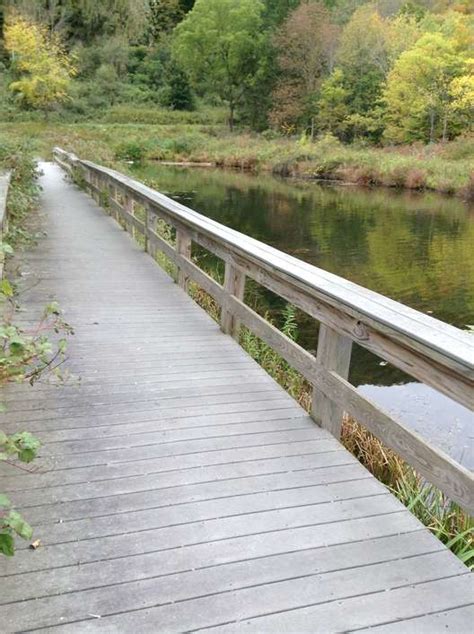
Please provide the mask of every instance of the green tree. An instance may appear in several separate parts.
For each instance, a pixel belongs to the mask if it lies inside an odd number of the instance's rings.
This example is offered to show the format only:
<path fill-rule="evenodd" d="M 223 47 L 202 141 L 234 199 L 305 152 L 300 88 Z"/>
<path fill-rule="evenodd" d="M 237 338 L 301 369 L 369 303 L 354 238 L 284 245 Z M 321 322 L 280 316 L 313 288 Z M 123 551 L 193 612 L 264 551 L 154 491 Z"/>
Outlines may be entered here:
<path fill-rule="evenodd" d="M 195 107 L 194 96 L 186 73 L 178 66 L 172 62 L 168 70 L 169 79 L 168 82 L 168 90 L 163 104 L 174 110 L 193 110 Z"/>
<path fill-rule="evenodd" d="M 302 0 L 265 0 L 264 21 L 271 26 L 278 26 L 286 19 L 290 12 L 297 8 L 301 1 Z"/>
<path fill-rule="evenodd" d="M 425 16 L 427 9 L 416 2 L 414 2 L 411 0 L 407 0 L 402 6 L 399 11 L 399 16 L 404 17 L 413 18 L 417 21 L 419 21 Z"/>
<path fill-rule="evenodd" d="M 318 129 L 323 132 L 329 132 L 336 136 L 341 140 L 345 140 L 348 126 L 347 118 L 349 114 L 348 100 L 349 92 L 344 86 L 344 76 L 341 69 L 335 69 L 333 73 L 323 82 L 317 103 L 317 110 L 316 121 Z"/>
<path fill-rule="evenodd" d="M 120 93 L 120 83 L 117 71 L 112 64 L 102 64 L 97 70 L 94 80 L 95 87 L 108 103 L 112 105 L 117 101 Z"/>
<path fill-rule="evenodd" d="M 164 85 L 166 77 L 166 67 L 170 64 L 169 53 L 167 46 L 151 47 L 141 45 L 129 48 L 129 55 L 127 65 L 128 78 L 132 83 L 137 84 L 154 91 L 160 88 Z"/>
<path fill-rule="evenodd" d="M 259 59 L 258 67 L 252 78 L 246 84 L 241 105 L 239 109 L 240 120 L 255 130 L 261 131 L 269 127 L 269 118 L 273 105 L 273 96 L 276 85 L 281 74 L 278 63 L 279 52 L 275 39 L 275 33 L 291 12 L 299 6 L 301 0 L 264 0 L 263 29 L 262 38 L 258 53 Z"/>
<path fill-rule="evenodd" d="M 450 91 L 452 99 L 451 108 L 453 112 L 463 124 L 463 127 L 472 129 L 473 124 L 474 104 L 474 68 L 470 68 L 466 74 L 456 78 L 451 82 Z M 470 66 L 473 67 L 473 62 L 471 59 Z"/>
<path fill-rule="evenodd" d="M 385 20 L 372 5 L 368 4 L 360 7 L 356 10 L 342 32 L 338 54 L 338 63 L 344 69 L 356 71 L 364 71 L 368 69 L 376 69 L 383 75 L 388 69 L 387 48 L 387 25 Z"/>
<path fill-rule="evenodd" d="M 4 45 L 4 37 L 5 15 L 5 9 L 2 3 L 0 3 L 0 64 L 8 61 L 8 55 Z"/>
<path fill-rule="evenodd" d="M 258 65 L 254 74 L 245 83 L 242 99 L 239 109 L 240 120 L 254 130 L 262 131 L 268 128 L 269 121 L 268 116 L 273 104 L 272 99 L 272 94 L 278 77 L 277 56 L 277 52 L 272 40 L 272 30 L 267 30 L 262 34 L 262 38 L 259 45 L 258 58 Z"/>
<path fill-rule="evenodd" d="M 281 71 L 281 76 L 273 95 L 274 106 L 270 118 L 274 125 L 285 128 L 292 124 L 302 123 L 311 127 L 311 132 L 314 132 L 313 108 L 315 95 L 325 74 L 333 68 L 337 43 L 338 29 L 331 22 L 329 11 L 320 3 L 307 0 L 299 5 L 286 19 L 277 33 L 275 40 L 279 51 L 278 60 Z"/>
<path fill-rule="evenodd" d="M 387 23 L 372 5 L 363 5 L 356 10 L 342 32 L 337 58 L 338 65 L 344 73 L 344 87 L 348 92 L 347 102 L 350 110 L 348 132 L 350 136 L 362 135 L 371 137 L 375 141 L 377 136 L 372 133 L 373 121 L 377 116 L 372 112 L 382 96 L 383 83 L 390 66 Z M 350 121 L 356 124 L 351 126 Z M 365 128 L 362 122 L 366 122 Z"/>
<path fill-rule="evenodd" d="M 390 68 L 404 51 L 413 47 L 422 34 L 422 31 L 418 22 L 412 15 L 402 14 L 390 20 L 387 25 L 386 42 L 386 47 Z"/>
<path fill-rule="evenodd" d="M 452 42 L 439 33 L 431 33 L 423 36 L 412 49 L 402 53 L 388 76 L 384 97 L 387 105 L 387 117 L 388 123 L 385 135 L 388 140 L 396 142 L 410 142 L 415 140 L 434 141 L 441 138 L 445 141 L 449 134 L 449 127 L 453 120 L 453 81 L 462 75 L 465 68 L 464 60 L 456 51 Z"/>
<path fill-rule="evenodd" d="M 178 62 L 188 73 L 194 84 L 205 89 L 209 95 L 216 95 L 228 104 L 229 112 L 228 120 L 230 129 L 234 128 L 235 112 L 241 103 L 246 86 L 258 68 L 258 53 L 261 42 L 260 32 L 262 24 L 263 3 L 259 0 L 197 0 L 193 8 L 176 28 L 173 49 L 174 55 Z"/>
<path fill-rule="evenodd" d="M 154 39 L 157 40 L 164 34 L 171 32 L 175 27 L 184 17 L 184 12 L 179 0 L 150 0 L 149 16 L 148 18 L 150 30 Z"/>
<path fill-rule="evenodd" d="M 195 0 L 179 0 L 179 4 L 181 8 L 181 9 L 185 14 L 192 10 L 194 6 L 195 2 Z"/>
<path fill-rule="evenodd" d="M 451 40 L 456 49 L 460 53 L 467 53 L 472 50 L 472 35 L 474 24 L 474 15 L 467 15 L 455 10 L 450 10 L 440 13 L 428 13 L 420 23 L 423 32 L 434 33 L 439 33 Z"/>

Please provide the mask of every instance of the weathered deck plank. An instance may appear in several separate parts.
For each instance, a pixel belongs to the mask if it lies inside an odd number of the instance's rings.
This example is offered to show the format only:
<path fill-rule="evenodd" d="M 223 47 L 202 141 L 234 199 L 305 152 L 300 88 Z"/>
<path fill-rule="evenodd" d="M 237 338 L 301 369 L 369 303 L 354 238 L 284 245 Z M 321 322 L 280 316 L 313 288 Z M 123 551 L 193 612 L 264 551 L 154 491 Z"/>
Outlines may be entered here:
<path fill-rule="evenodd" d="M 77 332 L 70 347 L 70 366 L 81 382 L 61 387 L 41 383 L 32 388 L 16 386 L 6 389 L 5 429 L 29 428 L 46 443 L 39 462 L 43 469 L 35 474 L 0 472 L 0 486 L 11 493 L 24 514 L 33 524 L 44 545 L 35 552 L 21 545 L 14 560 L 0 562 L 2 632 L 35 631 L 179 632 L 212 629 L 219 631 L 316 632 L 356 631 L 370 628 L 382 632 L 470 632 L 472 584 L 466 568 L 376 481 L 329 433 L 321 429 L 201 310 L 85 195 L 63 180 L 59 168 L 46 164 L 43 199 L 47 235 L 28 257 L 25 267 L 34 283 L 24 297 L 23 323 L 31 322 L 45 303 L 57 298 Z"/>

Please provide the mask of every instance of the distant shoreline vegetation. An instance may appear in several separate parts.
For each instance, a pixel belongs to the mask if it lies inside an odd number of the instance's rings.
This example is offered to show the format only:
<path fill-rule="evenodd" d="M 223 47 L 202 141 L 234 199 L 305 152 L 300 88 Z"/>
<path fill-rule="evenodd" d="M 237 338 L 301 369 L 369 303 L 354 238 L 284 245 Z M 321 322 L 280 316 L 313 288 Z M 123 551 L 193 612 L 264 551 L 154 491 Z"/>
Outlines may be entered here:
<path fill-rule="evenodd" d="M 173 112 L 169 119 L 167 111 L 158 110 L 154 113 L 160 124 L 122 123 L 123 109 L 108 112 L 105 122 L 80 122 L 70 124 L 18 121 L 14 124 L 0 121 L 0 135 L 14 141 L 29 141 L 37 153 L 45 157 L 50 156 L 53 146 L 58 145 L 76 153 L 82 157 L 111 166 L 129 161 L 154 161 L 199 164 L 257 172 L 263 171 L 284 177 L 294 177 L 312 180 L 328 180 L 367 186 L 382 186 L 417 191 L 431 191 L 458 196 L 468 202 L 474 200 L 474 178 L 472 174 L 472 157 L 474 153 L 474 139 L 468 134 L 450 142 L 426 145 L 419 143 L 404 146 L 372 147 L 362 143 L 343 144 L 330 134 L 313 140 L 303 135 L 297 138 L 256 132 L 229 132 L 224 124 L 222 109 L 207 108 L 199 112 L 187 113 Z M 188 122 L 189 114 L 206 123 Z M 120 123 L 111 123 L 118 111 Z"/>

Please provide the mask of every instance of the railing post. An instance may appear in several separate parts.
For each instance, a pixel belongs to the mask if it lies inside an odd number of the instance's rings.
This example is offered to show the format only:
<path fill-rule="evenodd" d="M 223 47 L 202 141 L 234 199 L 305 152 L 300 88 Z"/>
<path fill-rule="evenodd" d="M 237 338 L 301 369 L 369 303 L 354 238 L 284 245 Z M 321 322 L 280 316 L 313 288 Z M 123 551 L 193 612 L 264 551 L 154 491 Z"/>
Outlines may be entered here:
<path fill-rule="evenodd" d="M 151 233 L 157 233 L 157 229 L 158 219 L 157 214 L 152 212 L 152 206 L 148 205 L 147 215 L 148 225 L 148 231 Z M 149 239 L 148 242 L 148 251 L 153 259 L 156 261 L 157 259 L 158 250 L 155 243 Z"/>
<path fill-rule="evenodd" d="M 95 178 L 95 185 L 96 189 L 95 194 L 95 199 L 96 203 L 100 206 L 100 194 L 101 180 L 99 175 L 96 175 Z"/>
<path fill-rule="evenodd" d="M 245 286 L 245 282 L 246 278 L 245 274 L 228 261 L 226 261 L 225 266 L 224 290 L 230 295 L 232 295 L 238 299 L 243 301 Z M 236 319 L 230 311 L 228 306 L 225 302 L 221 308 L 221 330 L 226 334 L 228 334 L 238 341 L 240 333 L 240 321 Z"/>
<path fill-rule="evenodd" d="M 190 234 L 185 230 L 179 227 L 176 231 L 176 249 L 177 253 L 186 258 L 190 260 L 191 258 L 191 250 L 192 242 Z M 178 273 L 177 282 L 187 293 L 188 289 L 188 278 L 184 270 L 178 265 Z"/>
<path fill-rule="evenodd" d="M 8 230 L 7 198 L 11 175 L 9 171 L 6 175 L 0 177 L 0 241 L 2 241 Z M 2 250 L 0 253 L 0 279 L 3 279 L 3 271 L 5 259 L 5 254 Z"/>
<path fill-rule="evenodd" d="M 115 188 L 113 184 L 110 180 L 106 180 L 106 184 L 109 197 L 109 203 L 107 212 L 111 217 L 115 217 L 115 211 L 113 207 L 112 201 L 114 200 L 115 192 Z"/>
<path fill-rule="evenodd" d="M 124 210 L 133 217 L 134 214 L 134 200 L 125 190 L 124 195 Z M 131 235 L 135 240 L 135 228 L 132 221 L 130 223 L 126 217 L 125 221 L 125 225 L 127 232 L 131 234 Z"/>
<path fill-rule="evenodd" d="M 86 191 L 88 191 L 89 195 L 92 195 L 91 187 L 92 177 L 90 169 L 84 166 L 83 170 L 84 180 L 86 184 Z"/>
<path fill-rule="evenodd" d="M 327 370 L 335 372 L 344 379 L 348 378 L 351 355 L 352 344 L 352 340 L 340 334 L 324 324 L 320 324 L 317 352 L 317 361 Z M 326 429 L 336 438 L 340 438 L 343 413 L 343 408 L 339 405 L 320 392 L 313 388 L 311 413 L 316 422 L 322 427 Z"/>
<path fill-rule="evenodd" d="M 96 178 L 94 172 L 89 172 L 89 183 L 91 187 L 91 195 L 93 200 L 96 200 L 96 193 L 95 189 L 96 185 Z"/>
<path fill-rule="evenodd" d="M 103 183 L 102 176 L 99 175 L 97 178 L 97 186 L 98 190 L 97 195 L 97 203 L 101 208 L 101 196 Z"/>
<path fill-rule="evenodd" d="M 149 239 L 148 235 L 150 226 L 151 214 L 149 205 L 145 203 L 144 208 L 145 213 L 144 214 L 144 250 L 147 254 L 149 251 Z"/>
<path fill-rule="evenodd" d="M 115 219 L 119 226 L 123 228 L 122 224 L 122 220 L 123 220 L 120 208 L 123 202 L 122 194 L 121 190 L 118 186 L 114 186 L 114 199 L 117 205 L 115 209 Z"/>

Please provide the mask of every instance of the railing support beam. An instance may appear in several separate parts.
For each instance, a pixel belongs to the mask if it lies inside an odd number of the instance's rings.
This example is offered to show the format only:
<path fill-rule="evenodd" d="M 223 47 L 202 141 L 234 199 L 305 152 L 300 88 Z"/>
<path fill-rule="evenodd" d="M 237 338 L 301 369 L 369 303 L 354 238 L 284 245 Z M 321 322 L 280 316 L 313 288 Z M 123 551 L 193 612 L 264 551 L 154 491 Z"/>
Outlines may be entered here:
<path fill-rule="evenodd" d="M 351 356 L 352 344 L 352 340 L 340 334 L 331 328 L 323 324 L 320 324 L 317 352 L 317 361 L 325 368 L 330 371 L 334 371 L 344 379 L 348 378 Z M 315 421 L 322 427 L 327 430 L 334 436 L 339 439 L 341 434 L 341 430 L 343 414 L 343 410 L 338 404 L 313 387 L 311 414 Z"/>
<path fill-rule="evenodd" d="M 191 260 L 191 252 L 192 242 L 190 234 L 183 229 L 179 228 L 176 232 L 176 250 L 178 254 L 184 257 L 189 260 Z M 177 282 L 186 292 L 188 291 L 189 281 L 188 277 L 185 272 L 181 267 L 178 267 L 178 271 Z"/>
<path fill-rule="evenodd" d="M 152 215 L 149 204 L 145 204 L 144 207 L 144 251 L 148 254 L 150 251 L 149 238 L 149 233 L 152 220 Z"/>
<path fill-rule="evenodd" d="M 228 295 L 232 295 L 238 299 L 243 301 L 245 288 L 245 281 L 246 277 L 244 273 L 235 267 L 234 265 L 227 261 L 225 267 L 224 289 Z M 229 334 L 239 342 L 240 328 L 240 321 L 234 317 L 226 304 L 223 304 L 221 311 L 221 329 L 225 334 Z"/>
<path fill-rule="evenodd" d="M 132 216 L 134 215 L 134 210 L 135 202 L 132 196 L 130 196 L 128 192 L 125 191 L 123 194 L 123 207 L 125 211 Z M 130 233 L 133 239 L 136 240 L 136 235 L 135 228 L 132 222 L 130 222 L 126 217 L 125 221 L 125 230 Z"/>

